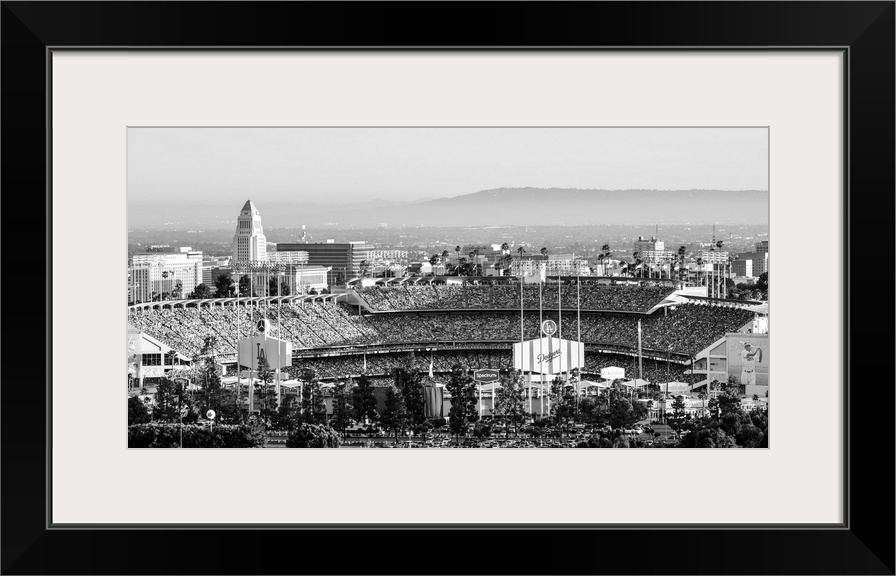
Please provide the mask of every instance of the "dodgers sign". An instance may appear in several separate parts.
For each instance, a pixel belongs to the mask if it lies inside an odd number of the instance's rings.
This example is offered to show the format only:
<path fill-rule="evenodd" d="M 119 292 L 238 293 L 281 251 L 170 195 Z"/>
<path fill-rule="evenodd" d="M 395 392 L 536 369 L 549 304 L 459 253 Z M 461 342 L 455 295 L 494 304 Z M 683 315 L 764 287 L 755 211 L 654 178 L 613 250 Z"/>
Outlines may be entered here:
<path fill-rule="evenodd" d="M 581 369 L 584 364 L 584 344 L 575 341 L 556 338 L 549 338 L 545 337 L 514 344 L 514 368 L 528 372 L 552 374 L 564 373 L 576 368 Z"/>
<path fill-rule="evenodd" d="M 253 368 L 257 367 L 259 357 L 264 356 L 272 370 L 291 365 L 292 361 L 292 342 L 269 337 L 254 336 L 239 341 L 239 362 L 241 366 Z"/>

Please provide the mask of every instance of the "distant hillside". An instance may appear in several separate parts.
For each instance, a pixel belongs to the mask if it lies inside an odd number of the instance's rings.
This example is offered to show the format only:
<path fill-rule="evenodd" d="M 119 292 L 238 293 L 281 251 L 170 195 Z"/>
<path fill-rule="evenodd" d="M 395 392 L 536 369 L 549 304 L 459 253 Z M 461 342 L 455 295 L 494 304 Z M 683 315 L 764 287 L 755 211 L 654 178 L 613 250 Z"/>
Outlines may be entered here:
<path fill-rule="evenodd" d="M 733 224 L 768 223 L 768 191 L 743 191 L 691 190 L 684 191 L 503 188 L 409 204 L 379 207 L 362 210 L 353 209 L 324 211 L 306 215 L 302 223 L 319 225 L 330 222 L 343 226 L 377 226 L 382 223 L 393 226 L 562 225 L 643 224 L 664 224 L 727 222 Z M 271 222 L 281 226 L 297 225 L 301 222 Z"/>

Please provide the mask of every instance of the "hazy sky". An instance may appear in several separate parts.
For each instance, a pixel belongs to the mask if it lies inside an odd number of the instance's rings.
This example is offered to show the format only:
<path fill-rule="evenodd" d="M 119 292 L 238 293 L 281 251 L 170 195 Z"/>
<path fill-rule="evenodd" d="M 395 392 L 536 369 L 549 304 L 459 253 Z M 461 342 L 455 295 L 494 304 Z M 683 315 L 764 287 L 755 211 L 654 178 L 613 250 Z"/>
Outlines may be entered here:
<path fill-rule="evenodd" d="M 286 202 L 325 204 L 360 202 L 375 198 L 404 201 L 455 196 L 500 187 L 547 187 L 613 189 L 768 189 L 768 145 L 766 128 L 265 128 L 131 128 L 128 132 L 128 200 L 130 217 L 138 210 L 142 219 L 165 221 L 179 205 L 226 205 L 235 219 L 239 209 L 248 197 L 259 205 Z"/>

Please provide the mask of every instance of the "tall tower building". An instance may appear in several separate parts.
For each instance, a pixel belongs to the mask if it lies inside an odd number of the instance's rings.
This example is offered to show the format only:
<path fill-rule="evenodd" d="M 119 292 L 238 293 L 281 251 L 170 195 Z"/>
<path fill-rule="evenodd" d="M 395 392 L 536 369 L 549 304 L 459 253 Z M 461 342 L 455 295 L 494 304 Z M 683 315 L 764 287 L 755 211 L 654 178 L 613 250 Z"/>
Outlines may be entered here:
<path fill-rule="evenodd" d="M 240 213 L 233 241 L 233 263 L 247 263 L 251 261 L 266 259 L 266 239 L 264 235 L 260 216 L 258 210 L 251 200 L 247 200 Z"/>

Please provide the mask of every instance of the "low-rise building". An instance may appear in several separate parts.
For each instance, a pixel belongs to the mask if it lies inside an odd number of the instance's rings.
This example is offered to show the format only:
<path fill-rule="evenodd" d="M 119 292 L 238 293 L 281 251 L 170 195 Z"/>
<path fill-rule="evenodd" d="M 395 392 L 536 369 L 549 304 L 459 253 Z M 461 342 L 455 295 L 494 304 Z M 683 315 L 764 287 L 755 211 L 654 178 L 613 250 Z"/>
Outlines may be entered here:
<path fill-rule="evenodd" d="M 146 253 L 132 255 L 129 264 L 129 293 L 131 302 L 145 302 L 162 299 L 182 299 L 195 290 L 196 286 L 203 282 L 203 267 L 200 251 L 196 257 L 195 253 L 179 252 L 175 253 Z"/>

